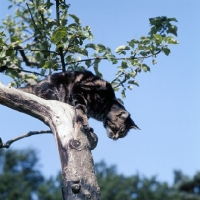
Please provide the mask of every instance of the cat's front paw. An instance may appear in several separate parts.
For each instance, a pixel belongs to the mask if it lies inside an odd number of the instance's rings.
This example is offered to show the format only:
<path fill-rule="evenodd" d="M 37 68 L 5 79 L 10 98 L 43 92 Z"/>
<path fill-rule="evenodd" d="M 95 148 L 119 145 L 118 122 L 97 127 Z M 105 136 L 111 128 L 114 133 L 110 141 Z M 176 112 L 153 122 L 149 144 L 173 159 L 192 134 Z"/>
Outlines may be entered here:
<path fill-rule="evenodd" d="M 88 121 L 88 119 L 85 115 L 84 118 L 81 124 L 82 124 L 82 129 L 87 132 L 88 131 L 90 131 L 90 127 Z"/>
<path fill-rule="evenodd" d="M 80 111 L 76 111 L 76 118 L 77 116 L 76 122 L 80 124 L 81 124 L 81 129 L 83 129 L 83 131 L 89 131 L 90 130 L 90 126 L 89 125 L 87 116 L 81 111 L 79 110 Z"/>

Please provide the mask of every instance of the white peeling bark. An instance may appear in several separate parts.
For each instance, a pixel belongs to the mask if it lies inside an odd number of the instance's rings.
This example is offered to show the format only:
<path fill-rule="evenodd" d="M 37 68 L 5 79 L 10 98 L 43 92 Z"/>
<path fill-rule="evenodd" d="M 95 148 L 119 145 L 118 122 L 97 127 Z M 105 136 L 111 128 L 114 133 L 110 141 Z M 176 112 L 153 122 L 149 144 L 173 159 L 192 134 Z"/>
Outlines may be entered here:
<path fill-rule="evenodd" d="M 41 120 L 50 127 L 54 135 L 59 153 L 61 164 L 62 169 L 63 185 L 62 191 L 64 200 L 81 200 L 85 199 L 100 200 L 100 190 L 98 186 L 94 172 L 94 167 L 91 149 L 95 148 L 97 141 L 97 137 L 94 133 L 90 132 L 86 133 L 80 130 L 78 124 L 73 125 L 74 112 L 74 108 L 67 104 L 61 102 L 50 100 L 45 100 L 38 97 L 34 95 L 30 94 L 5 86 L 0 82 L 0 104 L 16 110 L 27 114 Z"/>

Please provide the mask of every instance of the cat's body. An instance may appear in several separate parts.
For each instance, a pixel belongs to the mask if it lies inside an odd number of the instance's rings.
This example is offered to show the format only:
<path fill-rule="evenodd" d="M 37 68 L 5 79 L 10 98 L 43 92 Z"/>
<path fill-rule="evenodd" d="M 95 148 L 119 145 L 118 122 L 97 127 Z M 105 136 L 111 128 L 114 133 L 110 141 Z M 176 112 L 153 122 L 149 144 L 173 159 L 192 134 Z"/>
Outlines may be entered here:
<path fill-rule="evenodd" d="M 124 107 L 116 98 L 113 90 L 111 84 L 101 79 L 88 71 L 69 71 L 64 73 L 56 73 L 48 77 L 40 82 L 34 86 L 29 86 L 25 88 L 21 88 L 23 91 L 34 94 L 42 98 L 49 100 L 56 100 L 67 103 L 75 107 L 76 115 L 76 122 L 81 123 L 83 127 L 87 129 L 89 127 L 88 124 L 87 117 L 91 117 L 95 119 L 103 122 L 104 126 L 107 130 L 108 136 L 114 140 L 119 138 L 124 137 L 131 128 L 138 128 L 130 117 L 130 114 L 126 111 Z"/>

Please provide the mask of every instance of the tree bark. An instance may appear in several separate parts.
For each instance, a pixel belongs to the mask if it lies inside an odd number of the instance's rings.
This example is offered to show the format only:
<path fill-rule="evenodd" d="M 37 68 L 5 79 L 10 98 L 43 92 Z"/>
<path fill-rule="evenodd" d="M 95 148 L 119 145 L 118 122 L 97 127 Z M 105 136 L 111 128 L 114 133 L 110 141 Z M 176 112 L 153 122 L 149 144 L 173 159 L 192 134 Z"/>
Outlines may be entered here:
<path fill-rule="evenodd" d="M 67 104 L 60 102 L 52 100 L 45 100 L 38 97 L 34 95 L 30 94 L 11 88 L 7 87 L 0 83 L 0 104 L 16 110 L 27 114 L 41 120 L 42 121 L 51 128 L 55 138 L 60 158 L 62 171 L 63 185 L 62 192 L 64 200 L 87 200 L 85 199 L 100 200 L 100 189 L 98 186 L 94 172 L 94 166 L 91 151 L 93 149 L 96 147 L 98 138 L 92 131 L 87 133 L 81 130 L 79 124 L 73 124 L 74 112 L 74 108 Z"/>

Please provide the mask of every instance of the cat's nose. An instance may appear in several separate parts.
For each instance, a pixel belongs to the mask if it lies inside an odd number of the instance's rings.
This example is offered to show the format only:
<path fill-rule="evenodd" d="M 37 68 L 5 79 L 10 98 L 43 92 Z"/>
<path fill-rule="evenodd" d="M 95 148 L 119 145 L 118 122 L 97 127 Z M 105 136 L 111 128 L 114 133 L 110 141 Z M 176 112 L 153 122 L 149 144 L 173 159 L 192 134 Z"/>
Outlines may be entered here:
<path fill-rule="evenodd" d="M 117 133 L 115 134 L 114 134 L 112 139 L 115 140 L 119 139 L 119 134 Z"/>

